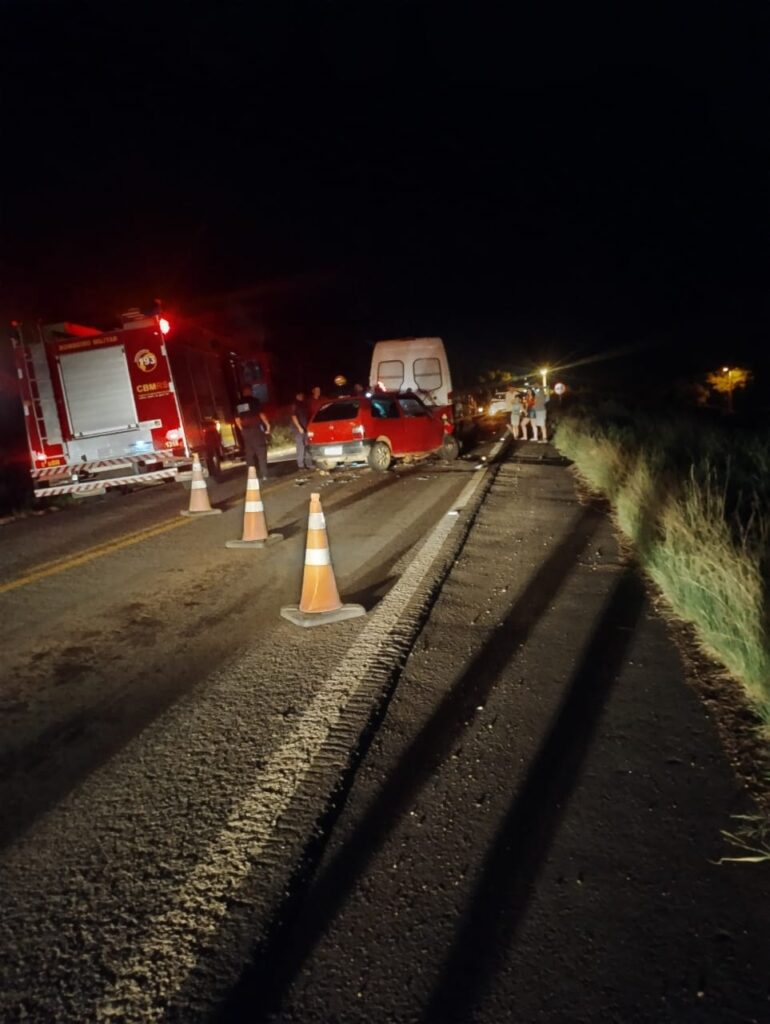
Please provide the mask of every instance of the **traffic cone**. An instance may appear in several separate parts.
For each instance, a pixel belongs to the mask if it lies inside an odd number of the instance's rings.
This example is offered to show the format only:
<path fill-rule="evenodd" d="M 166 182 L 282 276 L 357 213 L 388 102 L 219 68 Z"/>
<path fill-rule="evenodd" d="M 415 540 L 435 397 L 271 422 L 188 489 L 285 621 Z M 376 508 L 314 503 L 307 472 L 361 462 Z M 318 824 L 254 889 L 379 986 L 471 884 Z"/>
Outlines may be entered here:
<path fill-rule="evenodd" d="M 278 533 L 268 534 L 265 514 L 255 467 L 249 465 L 244 510 L 243 535 L 242 539 L 226 541 L 226 548 L 261 548 L 265 546 L 282 540 L 283 536 Z"/>
<path fill-rule="evenodd" d="M 342 603 L 339 596 L 330 557 L 325 521 L 318 492 L 311 494 L 302 592 L 299 605 L 281 608 L 281 615 L 296 625 L 307 627 L 335 622 L 366 614 L 362 605 Z"/>
<path fill-rule="evenodd" d="M 193 457 L 192 476 L 189 509 L 181 511 L 180 515 L 195 516 L 221 514 L 223 510 L 212 508 L 209 500 L 207 488 L 198 454 L 194 452 Z"/>

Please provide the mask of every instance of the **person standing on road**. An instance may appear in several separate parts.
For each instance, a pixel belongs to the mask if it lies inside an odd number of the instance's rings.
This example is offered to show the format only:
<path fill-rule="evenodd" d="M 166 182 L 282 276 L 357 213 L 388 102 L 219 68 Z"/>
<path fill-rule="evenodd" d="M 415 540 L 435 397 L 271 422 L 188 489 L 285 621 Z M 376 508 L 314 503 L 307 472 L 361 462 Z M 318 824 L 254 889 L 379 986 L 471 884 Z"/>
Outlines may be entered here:
<path fill-rule="evenodd" d="M 515 439 L 518 434 L 518 414 L 517 407 L 518 403 L 517 396 L 514 386 L 511 384 L 506 388 L 505 399 L 505 408 L 509 414 L 508 430 Z"/>
<path fill-rule="evenodd" d="M 519 439 L 527 439 L 528 408 L 526 392 L 520 391 L 517 394 L 514 415 L 516 419 L 516 432 L 515 436 Z"/>
<path fill-rule="evenodd" d="M 517 395 L 517 399 L 513 418 L 516 424 L 516 432 L 515 436 L 519 439 L 528 440 L 529 407 L 528 402 L 528 395 L 526 391 L 520 391 Z"/>
<path fill-rule="evenodd" d="M 306 450 L 307 428 L 310 416 L 310 411 L 304 392 L 298 391 L 291 409 L 291 421 L 294 431 L 296 446 L 296 456 L 298 469 L 310 468 L 309 456 Z"/>
<path fill-rule="evenodd" d="M 236 419 L 242 435 L 244 447 L 244 454 L 247 466 L 255 466 L 260 481 L 266 481 L 268 477 L 267 443 L 271 430 L 270 423 L 262 410 L 260 401 L 254 396 L 250 388 L 245 387 L 240 401 L 236 407 Z"/>
<path fill-rule="evenodd" d="M 544 387 L 537 390 L 533 407 L 534 415 L 533 425 L 534 439 L 542 443 L 547 443 L 547 410 L 548 396 Z M 536 437 L 539 429 L 540 437 Z"/>

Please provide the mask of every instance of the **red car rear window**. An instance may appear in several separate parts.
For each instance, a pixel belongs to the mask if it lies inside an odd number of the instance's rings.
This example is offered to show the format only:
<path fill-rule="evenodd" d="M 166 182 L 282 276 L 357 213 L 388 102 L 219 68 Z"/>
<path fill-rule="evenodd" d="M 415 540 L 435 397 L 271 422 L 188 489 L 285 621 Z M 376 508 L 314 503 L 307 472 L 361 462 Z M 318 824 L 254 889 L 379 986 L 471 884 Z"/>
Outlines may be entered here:
<path fill-rule="evenodd" d="M 360 402 L 356 400 L 334 402 L 318 410 L 313 418 L 315 423 L 341 420 L 349 420 L 357 418 L 360 406 Z"/>

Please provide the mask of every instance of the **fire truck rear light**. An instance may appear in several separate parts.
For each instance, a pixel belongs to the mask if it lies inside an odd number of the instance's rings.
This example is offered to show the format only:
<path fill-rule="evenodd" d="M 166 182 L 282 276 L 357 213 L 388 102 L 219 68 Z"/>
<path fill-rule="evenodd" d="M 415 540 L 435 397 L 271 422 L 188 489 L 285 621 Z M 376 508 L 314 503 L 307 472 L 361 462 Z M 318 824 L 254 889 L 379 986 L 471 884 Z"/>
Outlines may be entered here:
<path fill-rule="evenodd" d="M 161 317 L 158 321 L 158 325 L 162 335 L 167 335 L 170 330 L 170 325 L 169 321 L 165 318 Z"/>
<path fill-rule="evenodd" d="M 166 440 L 172 442 L 179 442 L 182 438 L 182 434 L 181 430 L 177 429 L 171 429 L 166 432 Z"/>

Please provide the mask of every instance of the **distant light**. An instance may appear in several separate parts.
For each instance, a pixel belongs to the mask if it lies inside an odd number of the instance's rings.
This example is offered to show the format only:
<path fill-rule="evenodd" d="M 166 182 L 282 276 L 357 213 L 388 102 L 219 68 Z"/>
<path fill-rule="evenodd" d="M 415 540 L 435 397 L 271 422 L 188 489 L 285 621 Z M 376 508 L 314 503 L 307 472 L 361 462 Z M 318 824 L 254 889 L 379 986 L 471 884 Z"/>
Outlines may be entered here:
<path fill-rule="evenodd" d="M 725 373 L 729 372 L 729 367 L 725 366 L 721 370 Z"/>
<path fill-rule="evenodd" d="M 167 335 L 170 330 L 170 325 L 169 321 L 165 318 L 161 317 L 158 321 L 159 329 L 163 335 Z"/>

